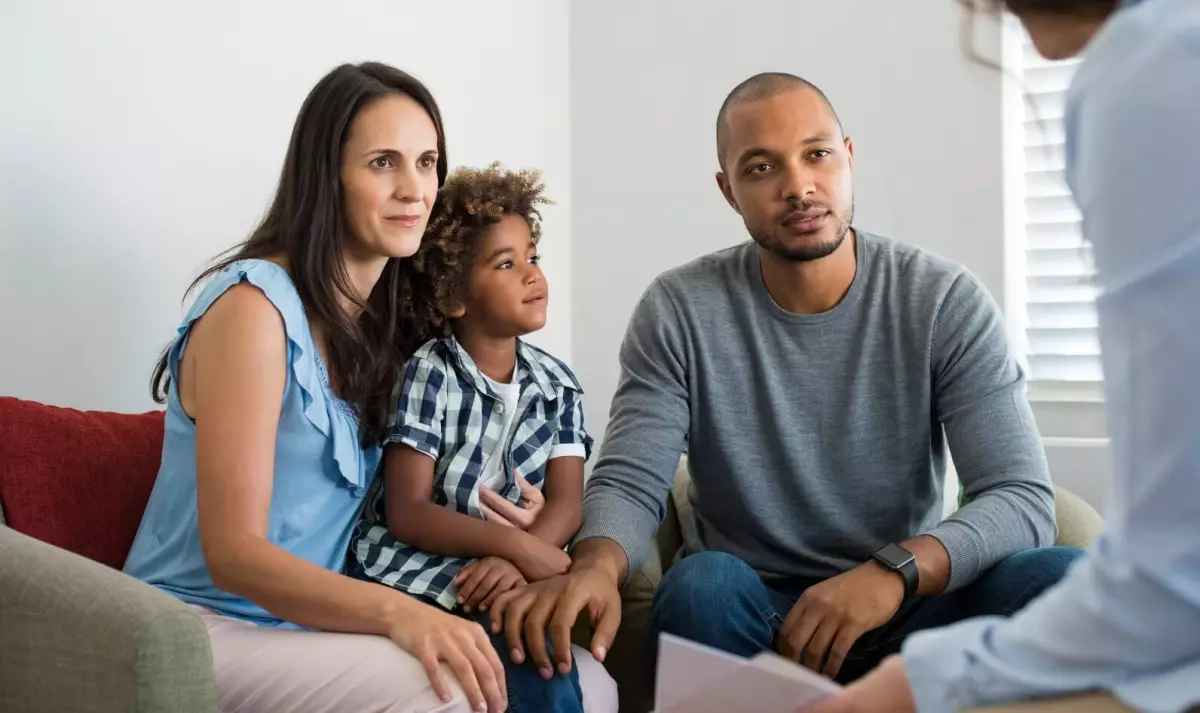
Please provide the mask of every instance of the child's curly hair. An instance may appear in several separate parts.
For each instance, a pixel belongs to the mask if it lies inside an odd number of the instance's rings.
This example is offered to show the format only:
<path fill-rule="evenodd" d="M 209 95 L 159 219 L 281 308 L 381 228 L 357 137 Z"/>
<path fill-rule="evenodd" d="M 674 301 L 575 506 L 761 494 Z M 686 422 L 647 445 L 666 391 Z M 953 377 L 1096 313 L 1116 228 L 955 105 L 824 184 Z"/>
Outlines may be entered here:
<path fill-rule="evenodd" d="M 451 333 L 451 320 L 446 315 L 464 295 L 467 280 L 482 236 L 505 215 L 518 215 L 527 222 L 535 245 L 540 240 L 542 217 L 537 206 L 553 202 L 543 195 L 544 187 L 539 171 L 532 169 L 513 171 L 502 170 L 498 161 L 485 168 L 459 168 L 448 177 L 437 198 L 420 247 L 414 255 L 401 262 L 399 295 L 401 322 L 398 336 L 405 359 L 429 339 L 447 336 Z"/>

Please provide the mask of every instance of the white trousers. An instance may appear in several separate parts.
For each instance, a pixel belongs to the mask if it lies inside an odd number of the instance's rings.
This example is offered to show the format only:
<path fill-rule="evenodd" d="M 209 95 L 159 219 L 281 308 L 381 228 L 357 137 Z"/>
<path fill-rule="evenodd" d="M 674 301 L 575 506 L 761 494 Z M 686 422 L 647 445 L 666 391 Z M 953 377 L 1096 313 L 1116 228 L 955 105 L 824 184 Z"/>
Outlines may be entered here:
<path fill-rule="evenodd" d="M 389 639 L 381 636 L 274 629 L 215 614 L 211 610 L 192 606 L 207 627 L 213 654 L 214 675 L 222 713 L 468 713 L 472 709 L 451 671 L 443 665 L 446 680 L 451 686 L 454 700 L 444 704 L 435 693 L 421 664 Z M 617 686 L 604 668 L 585 650 L 573 646 L 574 663 L 578 668 L 585 713 L 617 713 Z"/>

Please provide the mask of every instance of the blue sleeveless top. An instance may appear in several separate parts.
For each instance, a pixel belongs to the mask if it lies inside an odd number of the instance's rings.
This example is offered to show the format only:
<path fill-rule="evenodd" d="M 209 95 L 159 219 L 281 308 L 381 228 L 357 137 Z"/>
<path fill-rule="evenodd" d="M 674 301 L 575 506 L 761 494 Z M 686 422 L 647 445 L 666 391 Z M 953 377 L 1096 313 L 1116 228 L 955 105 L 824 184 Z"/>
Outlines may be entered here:
<path fill-rule="evenodd" d="M 212 582 L 201 549 L 197 514 L 195 425 L 181 407 L 177 388 L 179 364 L 192 325 L 229 287 L 246 281 L 260 289 L 282 315 L 287 338 L 288 370 L 275 446 L 274 474 L 267 534 L 269 541 L 293 554 L 332 571 L 343 572 L 350 537 L 368 487 L 379 463 L 381 449 L 360 447 L 358 421 L 349 405 L 333 394 L 324 365 L 314 342 L 300 297 L 284 268 L 266 260 L 243 260 L 226 267 L 207 283 L 184 319 L 167 357 L 170 376 L 161 467 L 123 571 L 187 602 L 202 605 L 220 613 L 270 626 L 298 628 L 273 616 L 254 603 L 218 589 Z"/>

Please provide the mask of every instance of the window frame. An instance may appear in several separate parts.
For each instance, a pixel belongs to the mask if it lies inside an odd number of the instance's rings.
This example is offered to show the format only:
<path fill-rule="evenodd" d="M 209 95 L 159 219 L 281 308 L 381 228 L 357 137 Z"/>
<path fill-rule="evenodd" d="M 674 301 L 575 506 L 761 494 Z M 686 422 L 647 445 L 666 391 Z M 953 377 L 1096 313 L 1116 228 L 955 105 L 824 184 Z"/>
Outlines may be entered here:
<path fill-rule="evenodd" d="M 1005 13 L 1001 34 L 1001 65 L 1003 69 L 1001 107 L 1003 186 L 1005 303 L 1004 308 L 1010 342 L 1027 379 L 1028 397 L 1043 438 L 1062 439 L 1107 440 L 1103 381 L 1035 380 L 1032 376 L 1029 365 L 1030 350 L 1027 276 L 1029 269 L 1026 252 L 1027 240 L 1025 194 L 1025 122 L 1027 99 L 1021 70 L 1027 39 L 1024 29 L 1015 17 Z"/>

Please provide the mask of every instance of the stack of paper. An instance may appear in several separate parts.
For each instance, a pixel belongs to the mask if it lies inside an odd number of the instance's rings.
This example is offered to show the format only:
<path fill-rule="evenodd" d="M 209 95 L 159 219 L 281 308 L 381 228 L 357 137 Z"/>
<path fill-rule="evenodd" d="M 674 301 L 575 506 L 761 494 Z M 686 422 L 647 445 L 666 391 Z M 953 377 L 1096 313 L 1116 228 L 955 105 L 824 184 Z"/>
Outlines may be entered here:
<path fill-rule="evenodd" d="M 837 683 L 769 652 L 760 654 L 750 659 L 741 658 L 667 634 L 661 634 L 659 644 L 654 713 L 728 713 L 732 711 L 754 711 L 758 713 L 793 713 L 802 705 L 841 689 Z"/>

